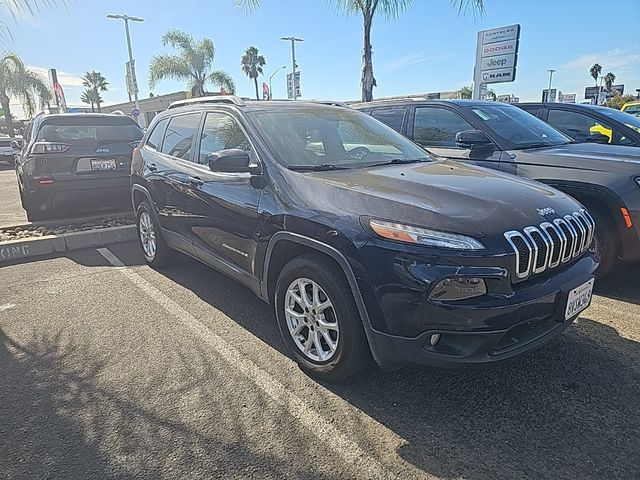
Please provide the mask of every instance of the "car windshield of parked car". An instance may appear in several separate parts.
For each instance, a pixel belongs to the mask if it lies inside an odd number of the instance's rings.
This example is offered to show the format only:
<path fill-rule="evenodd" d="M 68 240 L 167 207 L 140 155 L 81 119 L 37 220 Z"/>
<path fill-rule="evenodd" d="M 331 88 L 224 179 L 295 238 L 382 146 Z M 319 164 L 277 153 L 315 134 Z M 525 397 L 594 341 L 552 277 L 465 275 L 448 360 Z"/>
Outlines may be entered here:
<path fill-rule="evenodd" d="M 291 169 L 305 170 L 343 168 L 359 168 L 376 165 L 425 161 L 429 160 L 428 154 L 410 141 L 389 127 L 367 115 L 347 108 L 327 107 L 314 107 L 309 108 L 285 109 L 277 111 L 260 111 L 252 113 L 251 117 L 257 125 L 265 140 L 269 143 L 278 162 Z"/>
<path fill-rule="evenodd" d="M 619 122 L 624 124 L 633 129 L 640 132 L 640 118 L 637 117 L 631 114 L 628 109 L 623 112 L 612 108 L 604 107 L 594 107 L 593 108 L 602 114 Z"/>
<path fill-rule="evenodd" d="M 142 129 L 126 117 L 94 117 L 66 116 L 48 118 L 36 136 L 39 141 L 58 142 L 76 145 L 91 144 L 101 144 L 139 141 L 143 135 Z"/>
<path fill-rule="evenodd" d="M 514 106 L 497 104 L 499 105 L 476 105 L 467 107 L 487 129 L 504 142 L 506 149 L 515 150 L 560 145 L 574 142 L 570 138 L 536 117 Z"/>

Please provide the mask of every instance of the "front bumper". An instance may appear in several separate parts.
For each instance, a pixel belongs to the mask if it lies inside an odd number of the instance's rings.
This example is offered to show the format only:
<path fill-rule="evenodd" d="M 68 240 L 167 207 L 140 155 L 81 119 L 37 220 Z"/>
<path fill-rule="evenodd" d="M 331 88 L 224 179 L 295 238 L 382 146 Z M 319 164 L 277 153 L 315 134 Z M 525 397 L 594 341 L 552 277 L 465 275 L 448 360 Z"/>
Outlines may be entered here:
<path fill-rule="evenodd" d="M 527 352 L 545 343 L 568 327 L 576 318 L 565 319 L 565 310 L 569 292 L 592 279 L 597 264 L 589 252 L 571 264 L 512 286 L 511 292 L 504 294 L 491 294 L 460 302 L 435 302 L 427 298 L 428 287 L 421 289 L 415 280 L 422 273 L 426 276 L 443 267 L 436 265 L 422 265 L 423 269 L 412 263 L 411 279 L 404 273 L 391 284 L 379 285 L 371 293 L 361 292 L 370 318 L 365 328 L 373 355 L 379 365 L 391 369 L 409 364 L 440 367 L 455 367 L 496 363 Z M 433 334 L 439 334 L 439 341 L 433 346 L 430 341 Z M 499 272 L 500 268 L 476 267 L 471 268 Z M 493 291 L 505 281 L 496 278 Z M 401 270 L 396 262 L 396 273 Z M 454 267 L 460 273 L 463 267 Z"/>

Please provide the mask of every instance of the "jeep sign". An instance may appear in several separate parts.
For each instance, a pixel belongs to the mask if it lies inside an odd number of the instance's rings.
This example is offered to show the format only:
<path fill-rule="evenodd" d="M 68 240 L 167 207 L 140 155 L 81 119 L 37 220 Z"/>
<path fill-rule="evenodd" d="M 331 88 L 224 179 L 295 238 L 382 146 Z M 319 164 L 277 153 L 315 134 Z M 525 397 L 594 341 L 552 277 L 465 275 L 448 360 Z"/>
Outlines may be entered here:
<path fill-rule="evenodd" d="M 474 84 L 473 99 L 481 99 L 482 84 L 511 82 L 515 80 L 520 31 L 520 25 L 516 24 L 508 26 L 478 32 L 478 39 L 476 55 L 476 63 L 474 71 Z"/>

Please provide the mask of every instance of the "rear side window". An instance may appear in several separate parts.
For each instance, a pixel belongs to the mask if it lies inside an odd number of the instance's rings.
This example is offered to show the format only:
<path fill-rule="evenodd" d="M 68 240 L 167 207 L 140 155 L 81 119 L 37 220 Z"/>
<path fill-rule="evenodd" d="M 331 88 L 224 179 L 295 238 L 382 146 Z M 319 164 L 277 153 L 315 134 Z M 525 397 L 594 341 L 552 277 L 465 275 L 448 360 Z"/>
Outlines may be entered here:
<path fill-rule="evenodd" d="M 436 107 L 416 107 L 413 134 L 413 139 L 415 142 L 425 146 L 442 147 L 455 147 L 455 137 L 458 132 L 475 129 L 458 114 L 450 110 Z"/>
<path fill-rule="evenodd" d="M 147 140 L 146 145 L 156 150 L 159 150 L 162 144 L 162 142 L 169 119 L 168 118 L 162 120 L 158 122 L 152 131 Z"/>
<path fill-rule="evenodd" d="M 142 137 L 143 133 L 139 126 L 127 117 L 103 117 L 62 116 L 49 118 L 44 121 L 37 135 L 37 141 L 59 142 L 76 145 L 83 145 L 102 144 L 139 141 Z"/>
<path fill-rule="evenodd" d="M 530 114 L 536 116 L 538 116 L 539 108 L 540 107 L 534 106 L 522 106 L 518 107 Z"/>
<path fill-rule="evenodd" d="M 191 160 L 193 138 L 196 132 L 200 119 L 201 113 L 195 113 L 172 117 L 167 127 L 162 145 L 162 153 L 186 160 Z"/>
<path fill-rule="evenodd" d="M 391 107 L 393 108 L 376 109 L 372 110 L 371 115 L 374 118 L 384 123 L 399 132 L 401 132 L 405 111 L 405 107 Z"/>

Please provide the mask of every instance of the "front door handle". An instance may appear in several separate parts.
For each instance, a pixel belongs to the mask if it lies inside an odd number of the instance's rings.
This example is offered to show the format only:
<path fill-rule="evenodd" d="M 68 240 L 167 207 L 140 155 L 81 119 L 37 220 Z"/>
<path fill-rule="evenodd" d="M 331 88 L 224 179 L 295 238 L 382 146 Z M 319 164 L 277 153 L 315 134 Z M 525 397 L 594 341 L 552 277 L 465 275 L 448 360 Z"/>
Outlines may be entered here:
<path fill-rule="evenodd" d="M 149 163 L 148 162 L 147 167 L 150 171 L 157 171 L 157 165 L 154 163 Z"/>
<path fill-rule="evenodd" d="M 187 179 L 189 183 L 195 186 L 200 186 L 204 184 L 204 183 L 199 177 L 195 176 L 188 176 Z"/>

